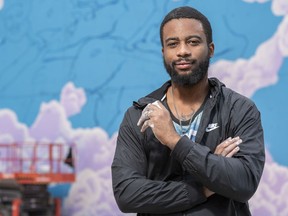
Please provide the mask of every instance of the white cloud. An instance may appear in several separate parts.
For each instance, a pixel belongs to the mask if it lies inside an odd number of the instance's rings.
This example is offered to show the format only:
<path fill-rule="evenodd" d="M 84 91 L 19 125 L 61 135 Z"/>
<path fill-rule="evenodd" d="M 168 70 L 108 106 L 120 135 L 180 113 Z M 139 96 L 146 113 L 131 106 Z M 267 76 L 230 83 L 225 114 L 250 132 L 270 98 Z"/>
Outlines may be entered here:
<path fill-rule="evenodd" d="M 267 158 L 262 178 L 257 191 L 250 201 L 250 206 L 252 215 L 259 216 L 265 215 L 274 216 L 286 216 L 288 212 L 288 200 L 283 197 L 288 197 L 288 168 L 280 165 L 274 162 L 269 152 L 266 152 L 266 156 Z"/>
<path fill-rule="evenodd" d="M 49 101 L 51 102 L 41 104 L 41 107 L 37 117 L 30 129 L 30 134 L 37 140 L 45 139 L 49 140 L 53 142 L 57 139 L 61 138 L 60 137 L 69 142 L 71 140 L 72 136 L 72 131 L 71 124 L 67 118 L 66 115 L 65 111 L 63 107 L 59 102 L 55 101 Z"/>
<path fill-rule="evenodd" d="M 283 16 L 288 14 L 288 1 L 286 0 L 273 0 L 272 3 L 272 12 L 277 16 Z"/>
<path fill-rule="evenodd" d="M 100 128 L 72 128 L 62 104 L 57 101 L 51 101 L 41 105 L 40 111 L 35 121 L 30 129 L 25 125 L 19 122 L 15 113 L 9 110 L 0 110 L 0 140 L 11 142 L 15 140 L 25 140 L 34 138 L 38 142 L 43 145 L 39 146 L 38 153 L 43 158 L 47 157 L 47 150 L 45 147 L 47 143 L 75 143 L 77 155 L 76 160 L 76 181 L 72 185 L 68 195 L 64 201 L 64 215 L 74 216 L 91 215 L 125 215 L 119 211 L 113 196 L 110 167 L 113 159 L 114 151 L 116 146 L 117 132 L 111 137 L 108 136 L 107 132 Z M 288 211 L 288 201 L 282 197 L 288 197 L 288 168 L 281 166 L 274 162 L 268 151 L 265 169 L 257 192 L 250 202 L 251 208 L 253 215 L 285 215 Z M 243 60 L 238 60 L 236 65 L 229 62 L 225 62 L 220 66 L 225 68 L 228 64 L 235 71 L 240 72 L 247 61 Z M 277 48 L 276 40 L 271 39 L 258 49 L 256 53 L 261 52 L 261 49 L 265 49 L 269 48 L 270 51 Z M 256 69 L 263 72 L 263 67 L 267 67 L 270 70 L 275 68 L 266 64 L 255 67 L 258 55 L 256 54 L 254 58 L 250 59 Z M 46 172 L 50 169 L 44 162 L 37 165 L 38 172 Z M 29 157 L 33 150 L 24 152 L 25 157 Z M 65 171 L 69 169 L 63 163 L 60 168 Z M 238 79 L 242 77 L 241 73 L 233 75 Z M 2 163 L 0 170 L 6 167 Z M 25 166 L 30 167 L 29 162 Z M 11 167 L 14 164 L 7 164 Z"/>
<path fill-rule="evenodd" d="M 217 77 L 226 84 L 226 86 L 250 98 L 259 89 L 275 84 L 278 80 L 278 72 L 283 63 L 283 59 L 288 56 L 288 39 L 287 35 L 288 31 L 288 0 L 272 0 L 272 12 L 276 15 L 284 16 L 282 21 L 279 25 L 277 30 L 273 36 L 258 47 L 254 55 L 249 59 L 238 59 L 234 61 L 221 60 L 212 65 L 209 70 L 210 76 L 214 76 Z M 265 3 L 265 0 L 244 0 L 245 2 L 252 3 L 256 2 L 259 3 Z"/>
<path fill-rule="evenodd" d="M 217 77 L 226 84 L 226 86 L 231 88 L 236 91 L 250 98 L 258 89 L 266 87 L 275 84 L 278 80 L 278 72 L 283 63 L 283 59 L 288 56 L 288 41 L 287 37 L 288 29 L 288 19 L 286 16 L 280 24 L 275 34 L 271 38 L 260 45 L 257 49 L 254 55 L 249 59 L 238 59 L 234 61 L 222 60 L 215 63 L 210 67 L 209 72 L 210 76 L 214 76 Z"/>
<path fill-rule="evenodd" d="M 265 3 L 271 0 L 243 0 L 244 2 L 251 3 Z"/>
<path fill-rule="evenodd" d="M 63 107 L 65 111 L 67 116 L 75 115 L 75 114 L 79 113 L 86 102 L 86 96 L 84 90 L 80 88 L 76 88 L 72 82 L 68 82 L 63 88 L 61 92 L 60 102 Z"/>
<path fill-rule="evenodd" d="M 3 144 L 4 141 L 9 143 L 14 142 L 19 142 L 31 140 L 31 138 L 29 135 L 29 131 L 28 127 L 24 124 L 20 123 L 18 119 L 16 113 L 11 110 L 7 109 L 4 109 L 0 110 L 0 139 Z"/>
<path fill-rule="evenodd" d="M 0 0 L 0 11 L 3 7 L 4 5 L 4 0 Z"/>
<path fill-rule="evenodd" d="M 226 86 L 250 98 L 258 89 L 274 84 L 278 81 L 278 71 L 283 61 L 283 56 L 278 47 L 277 40 L 275 40 L 276 36 L 273 37 L 273 38 L 260 45 L 256 52 L 254 56 L 249 59 L 238 59 L 235 61 L 221 60 L 210 66 L 209 72 L 210 76 L 214 76 L 218 78 L 226 84 Z M 267 50 L 264 53 L 263 50 Z"/>
<path fill-rule="evenodd" d="M 283 20 L 279 26 L 276 33 L 278 37 L 278 48 L 281 52 L 281 54 L 285 57 L 287 57 L 288 55 L 288 36 L 287 38 L 288 32 L 288 15 L 286 16 L 285 16 Z M 287 10 L 288 8 L 288 0 L 287 2 Z M 288 11 L 287 12 L 288 14 Z"/>
<path fill-rule="evenodd" d="M 64 206 L 64 215 L 74 216 L 91 215 L 99 215 L 104 216 L 117 215 L 121 215 L 113 199 L 113 196 L 111 188 L 112 183 L 111 178 L 107 178 L 107 176 L 110 176 L 110 166 L 105 168 L 97 171 L 89 169 L 86 169 L 79 173 L 77 177 L 77 181 L 73 184 L 69 192 L 69 196 L 65 199 Z"/>
<path fill-rule="evenodd" d="M 84 169 L 89 168 L 93 170 L 97 170 L 101 169 L 106 166 L 112 162 L 113 152 L 114 148 L 111 148 L 109 136 L 108 136 L 107 132 L 100 128 L 93 128 L 91 129 L 75 129 L 73 133 L 74 134 L 73 139 L 73 143 L 75 143 L 77 148 L 77 158 L 76 162 L 77 172 L 82 172 L 80 171 Z"/>

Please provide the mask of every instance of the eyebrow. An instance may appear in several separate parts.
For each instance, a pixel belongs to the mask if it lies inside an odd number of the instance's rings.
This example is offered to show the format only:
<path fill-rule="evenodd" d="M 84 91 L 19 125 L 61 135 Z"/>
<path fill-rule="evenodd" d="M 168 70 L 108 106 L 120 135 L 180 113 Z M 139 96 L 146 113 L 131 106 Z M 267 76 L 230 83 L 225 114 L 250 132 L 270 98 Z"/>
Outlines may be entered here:
<path fill-rule="evenodd" d="M 200 36 L 196 35 L 191 35 L 189 36 L 188 36 L 184 39 L 187 40 L 188 40 L 192 38 L 196 38 L 202 41 L 202 38 Z M 179 40 L 179 37 L 169 37 L 171 38 L 167 38 L 165 41 L 165 43 L 166 43 L 172 40 L 173 41 L 174 40 L 178 41 L 176 40 Z"/>

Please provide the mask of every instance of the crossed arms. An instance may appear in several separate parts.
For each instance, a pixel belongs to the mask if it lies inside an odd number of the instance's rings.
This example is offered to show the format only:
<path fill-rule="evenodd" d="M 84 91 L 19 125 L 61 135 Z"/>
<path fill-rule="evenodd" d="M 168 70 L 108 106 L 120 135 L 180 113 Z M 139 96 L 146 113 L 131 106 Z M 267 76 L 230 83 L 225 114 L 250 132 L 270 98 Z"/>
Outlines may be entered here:
<path fill-rule="evenodd" d="M 246 140 L 241 153 L 242 145 L 239 152 L 239 145 L 241 141 L 240 137 L 228 138 L 217 146 L 213 153 L 208 147 L 197 144 L 185 137 L 178 138 L 174 146 L 172 140 L 176 140 L 177 135 L 167 136 L 171 138 L 167 142 L 162 139 L 162 134 L 157 132 L 159 119 L 145 124 L 145 120 L 139 124 L 143 131 L 149 127 L 152 129 L 154 134 L 160 142 L 170 148 L 172 151 L 171 157 L 179 161 L 183 168 L 202 184 L 180 181 L 172 181 L 166 182 L 147 179 L 146 175 L 148 162 L 145 153 L 145 151 L 140 139 L 141 135 L 137 127 L 136 123 L 131 120 L 135 118 L 132 113 L 127 112 L 119 132 L 118 140 L 114 160 L 112 166 L 113 187 L 116 200 L 120 209 L 124 212 L 162 213 L 163 214 L 184 211 L 192 208 L 196 205 L 205 202 L 207 198 L 215 193 L 241 202 L 245 202 L 252 196 L 256 189 L 262 172 L 263 161 L 252 156 L 246 155 L 246 151 L 250 151 L 251 144 L 258 137 L 253 137 Z M 256 130 L 259 123 L 257 119 L 253 119 L 245 123 L 246 127 L 241 129 L 247 133 L 247 127 L 251 130 Z M 166 129 L 166 136 L 173 129 Z M 168 125 L 172 122 L 162 122 L 162 125 Z M 232 157 L 238 152 L 241 157 Z M 164 116 L 159 115 L 161 119 L 165 120 Z M 248 167 L 249 163 L 255 167 Z M 239 179 L 239 174 L 241 177 L 241 182 Z"/>

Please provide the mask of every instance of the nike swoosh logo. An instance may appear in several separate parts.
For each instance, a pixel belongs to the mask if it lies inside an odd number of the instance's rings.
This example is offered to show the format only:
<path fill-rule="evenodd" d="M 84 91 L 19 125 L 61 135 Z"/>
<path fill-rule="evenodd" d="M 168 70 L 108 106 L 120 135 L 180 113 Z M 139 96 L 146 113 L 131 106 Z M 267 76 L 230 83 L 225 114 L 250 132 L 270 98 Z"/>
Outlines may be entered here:
<path fill-rule="evenodd" d="M 207 126 L 206 131 L 206 132 L 210 132 L 220 127 L 218 126 L 209 128 Z"/>
<path fill-rule="evenodd" d="M 206 132 L 210 132 L 218 128 L 219 128 L 218 123 L 212 123 L 208 125 L 206 129 Z"/>

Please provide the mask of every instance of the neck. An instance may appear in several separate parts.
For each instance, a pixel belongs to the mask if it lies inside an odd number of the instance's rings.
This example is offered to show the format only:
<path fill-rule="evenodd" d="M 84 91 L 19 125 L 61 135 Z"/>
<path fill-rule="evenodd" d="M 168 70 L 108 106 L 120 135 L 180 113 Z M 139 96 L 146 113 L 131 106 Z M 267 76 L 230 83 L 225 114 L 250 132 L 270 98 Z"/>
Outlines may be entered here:
<path fill-rule="evenodd" d="M 208 79 L 204 79 L 200 81 L 200 82 L 193 86 L 181 86 L 174 83 L 172 83 L 171 87 L 169 87 L 167 94 L 167 102 L 171 111 L 175 117 L 180 118 L 183 116 L 193 116 L 193 112 L 194 113 L 200 108 L 206 97 L 209 91 L 209 86 Z"/>

